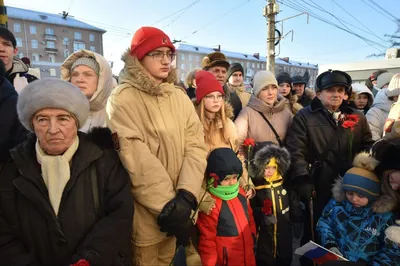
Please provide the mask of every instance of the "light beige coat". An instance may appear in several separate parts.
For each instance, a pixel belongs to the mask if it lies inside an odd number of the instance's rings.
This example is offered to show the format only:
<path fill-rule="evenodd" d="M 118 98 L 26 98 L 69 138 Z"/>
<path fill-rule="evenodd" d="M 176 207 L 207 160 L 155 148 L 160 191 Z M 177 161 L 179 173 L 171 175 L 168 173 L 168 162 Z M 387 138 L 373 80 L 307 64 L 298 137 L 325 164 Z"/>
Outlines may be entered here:
<path fill-rule="evenodd" d="M 120 75 L 120 85 L 113 90 L 107 105 L 108 118 L 107 123 L 114 135 L 114 139 L 119 140 L 119 154 L 123 164 L 130 174 L 134 201 L 133 241 L 135 245 L 144 247 L 160 243 L 167 235 L 161 232 L 157 222 L 157 218 L 166 203 L 175 197 L 178 190 L 183 189 L 198 197 L 205 172 L 207 152 L 205 148 L 203 127 L 190 100 L 180 88 L 174 86 L 175 76 L 172 72 L 164 83 L 156 85 L 155 80 L 148 75 L 146 71 L 137 59 L 131 56 L 129 49 L 123 56 L 125 66 Z"/>

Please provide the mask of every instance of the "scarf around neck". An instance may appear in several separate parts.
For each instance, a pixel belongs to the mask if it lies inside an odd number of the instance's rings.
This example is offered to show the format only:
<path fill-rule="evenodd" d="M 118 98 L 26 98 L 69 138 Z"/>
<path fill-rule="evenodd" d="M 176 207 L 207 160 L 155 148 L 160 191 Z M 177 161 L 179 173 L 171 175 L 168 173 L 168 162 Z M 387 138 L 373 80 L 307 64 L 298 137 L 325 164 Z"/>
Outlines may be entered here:
<path fill-rule="evenodd" d="M 239 192 L 239 180 L 236 184 L 229 186 L 224 186 L 218 185 L 217 189 L 211 186 L 209 189 L 210 193 L 223 200 L 230 200 L 236 197 L 238 197 L 237 196 Z"/>
<path fill-rule="evenodd" d="M 42 173 L 42 177 L 48 189 L 49 199 L 55 214 L 58 216 L 59 207 L 64 189 L 66 185 L 70 178 L 70 162 L 72 158 L 77 150 L 79 145 L 79 140 L 78 136 L 77 136 L 71 146 L 61 155 L 50 155 L 46 154 L 44 150 L 40 146 L 38 139 L 35 145 L 37 159 L 41 167 Z"/>

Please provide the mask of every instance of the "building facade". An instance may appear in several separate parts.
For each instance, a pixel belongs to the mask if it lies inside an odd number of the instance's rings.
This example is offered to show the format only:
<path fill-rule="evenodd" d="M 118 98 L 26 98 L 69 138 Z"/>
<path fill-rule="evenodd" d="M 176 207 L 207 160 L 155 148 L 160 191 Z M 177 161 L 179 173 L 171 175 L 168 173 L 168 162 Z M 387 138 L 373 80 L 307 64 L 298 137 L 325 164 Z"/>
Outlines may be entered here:
<path fill-rule="evenodd" d="M 177 55 L 174 63 L 175 63 L 177 69 L 181 80 L 185 80 L 186 75 L 193 69 L 201 68 L 202 59 L 208 54 L 219 50 L 224 53 L 230 64 L 237 62 L 243 66 L 244 70 L 244 83 L 249 84 L 256 72 L 266 69 L 266 57 L 259 56 L 259 54 L 253 54 L 253 55 L 221 50 L 219 46 L 218 49 L 186 44 L 179 44 L 177 48 Z M 318 72 L 318 65 L 317 65 L 289 60 L 289 58 L 277 58 L 275 62 L 276 64 L 275 69 L 276 75 L 282 72 L 288 72 L 291 76 L 298 75 L 304 76 L 306 72 L 308 72 L 309 78 L 308 86 L 313 88 Z"/>
<path fill-rule="evenodd" d="M 72 53 L 80 49 L 87 49 L 103 55 L 103 43 L 102 36 L 106 31 L 75 19 L 65 14 L 53 14 L 23 9 L 11 7 L 7 7 L 8 23 L 8 27 L 14 34 L 17 41 L 18 54 L 18 58 L 27 57 L 30 59 L 32 68 L 40 69 L 41 77 L 60 77 L 60 67 L 63 61 Z"/>

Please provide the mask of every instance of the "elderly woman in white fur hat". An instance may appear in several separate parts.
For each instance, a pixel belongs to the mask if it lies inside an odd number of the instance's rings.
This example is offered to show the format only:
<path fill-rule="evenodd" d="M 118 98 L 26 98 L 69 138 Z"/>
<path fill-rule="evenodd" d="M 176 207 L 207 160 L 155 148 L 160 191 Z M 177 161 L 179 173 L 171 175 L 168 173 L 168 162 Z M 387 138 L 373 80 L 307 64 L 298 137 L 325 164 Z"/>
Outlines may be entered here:
<path fill-rule="evenodd" d="M 128 175 L 113 148 L 110 132 L 106 129 L 98 129 L 87 135 L 77 130 L 86 122 L 89 111 L 89 102 L 79 89 L 70 83 L 57 79 L 48 78 L 31 83 L 20 93 L 17 105 L 18 116 L 24 127 L 33 132 L 32 136 L 11 151 L 12 159 L 3 168 L 0 174 L 0 265 L 52 265 L 56 266 L 67 265 L 132 265 L 131 247 L 131 231 L 133 212 L 133 204 Z"/>

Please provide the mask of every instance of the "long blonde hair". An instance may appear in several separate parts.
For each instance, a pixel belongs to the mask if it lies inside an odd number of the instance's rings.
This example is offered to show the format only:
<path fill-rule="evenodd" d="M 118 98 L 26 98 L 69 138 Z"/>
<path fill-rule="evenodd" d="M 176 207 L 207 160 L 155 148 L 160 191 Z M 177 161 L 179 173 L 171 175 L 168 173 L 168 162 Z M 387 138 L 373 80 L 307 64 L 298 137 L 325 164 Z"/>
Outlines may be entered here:
<path fill-rule="evenodd" d="M 202 99 L 197 109 L 198 114 L 201 122 L 202 122 L 204 129 L 205 138 L 205 142 L 209 144 L 215 144 L 213 138 L 211 137 L 215 134 L 220 134 L 221 138 L 225 143 L 229 144 L 229 137 L 226 128 L 226 120 L 227 120 L 225 112 L 225 104 L 224 100 L 223 103 L 220 109 L 216 114 L 215 118 L 211 120 L 210 124 L 210 119 L 206 117 L 206 111 L 204 103 L 204 100 Z"/>

